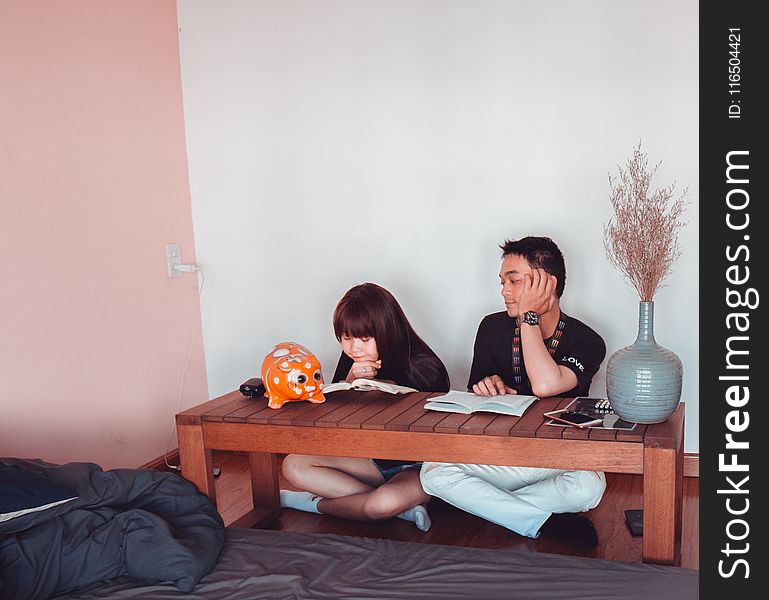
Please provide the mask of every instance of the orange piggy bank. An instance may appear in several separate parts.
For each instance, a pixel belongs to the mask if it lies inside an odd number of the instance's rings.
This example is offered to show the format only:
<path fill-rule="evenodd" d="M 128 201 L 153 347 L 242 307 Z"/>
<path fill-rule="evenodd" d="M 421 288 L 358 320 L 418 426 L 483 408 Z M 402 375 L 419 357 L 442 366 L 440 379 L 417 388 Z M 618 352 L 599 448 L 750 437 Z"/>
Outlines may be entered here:
<path fill-rule="evenodd" d="M 292 342 L 278 343 L 264 358 L 261 369 L 261 375 L 270 408 L 280 408 L 284 403 L 305 400 L 315 403 L 321 403 L 326 400 L 321 392 L 324 384 L 320 363 L 315 355 L 302 345 Z"/>

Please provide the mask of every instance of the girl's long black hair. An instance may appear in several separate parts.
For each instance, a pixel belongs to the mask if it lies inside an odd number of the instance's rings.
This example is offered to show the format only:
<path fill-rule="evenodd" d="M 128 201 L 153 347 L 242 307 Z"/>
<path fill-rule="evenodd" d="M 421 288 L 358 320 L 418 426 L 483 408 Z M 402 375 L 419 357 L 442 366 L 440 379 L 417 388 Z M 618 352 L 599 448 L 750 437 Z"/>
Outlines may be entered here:
<path fill-rule="evenodd" d="M 386 379 L 424 391 L 449 391 L 449 379 L 445 367 L 438 357 L 414 330 L 397 300 L 388 290 L 374 283 L 367 282 L 355 286 L 346 292 L 337 304 L 333 317 L 334 332 L 339 341 L 344 336 L 363 338 L 370 337 L 375 339 L 382 363 L 382 367 L 378 374 L 378 379 Z"/>

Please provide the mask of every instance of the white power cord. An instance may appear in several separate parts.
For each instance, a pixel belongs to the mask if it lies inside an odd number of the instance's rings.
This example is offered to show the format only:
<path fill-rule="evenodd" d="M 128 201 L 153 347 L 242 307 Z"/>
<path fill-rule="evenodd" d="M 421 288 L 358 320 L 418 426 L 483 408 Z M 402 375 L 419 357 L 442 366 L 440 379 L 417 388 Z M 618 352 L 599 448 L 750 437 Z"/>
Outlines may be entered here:
<path fill-rule="evenodd" d="M 202 275 L 202 271 L 196 265 L 192 264 L 178 264 L 173 266 L 174 270 L 182 272 L 200 272 Z M 202 288 L 202 283 L 201 286 Z"/>
<path fill-rule="evenodd" d="M 177 465 L 171 465 L 168 460 L 168 449 L 176 429 L 175 424 L 175 417 L 176 413 L 180 412 L 184 384 L 187 370 L 190 362 L 195 336 L 197 330 L 194 306 L 193 304 L 191 334 L 186 359 L 182 371 L 178 395 L 177 405 L 172 418 L 172 426 L 166 444 L 166 449 L 164 453 L 164 461 L 167 468 L 178 471 L 182 468 Z M 180 264 L 173 267 L 176 270 L 184 272 L 196 272 L 200 274 L 200 278 L 199 289 L 197 298 L 198 304 L 201 298 L 205 279 L 203 271 L 196 265 L 184 264 Z"/>

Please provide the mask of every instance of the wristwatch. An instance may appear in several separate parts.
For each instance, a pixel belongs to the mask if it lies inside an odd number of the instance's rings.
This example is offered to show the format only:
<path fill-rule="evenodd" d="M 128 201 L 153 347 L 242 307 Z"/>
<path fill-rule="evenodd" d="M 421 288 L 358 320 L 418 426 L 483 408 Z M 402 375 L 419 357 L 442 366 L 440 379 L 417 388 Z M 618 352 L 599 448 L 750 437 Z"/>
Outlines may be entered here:
<path fill-rule="evenodd" d="M 539 314 L 533 311 L 525 311 L 521 316 L 519 320 L 520 322 L 525 324 L 534 326 L 535 325 L 539 325 L 540 321 Z"/>

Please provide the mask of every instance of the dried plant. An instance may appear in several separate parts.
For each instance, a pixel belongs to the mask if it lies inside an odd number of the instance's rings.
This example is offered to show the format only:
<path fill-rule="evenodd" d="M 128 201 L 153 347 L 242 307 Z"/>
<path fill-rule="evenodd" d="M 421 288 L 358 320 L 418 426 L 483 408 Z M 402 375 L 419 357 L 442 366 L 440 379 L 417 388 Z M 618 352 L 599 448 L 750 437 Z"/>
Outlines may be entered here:
<path fill-rule="evenodd" d="M 634 148 L 632 158 L 627 161 L 626 168 L 618 167 L 619 179 L 609 175 L 610 200 L 615 214 L 604 227 L 604 247 L 608 259 L 627 279 L 636 289 L 642 302 L 651 302 L 656 292 L 670 273 L 673 264 L 679 257 L 678 233 L 685 224 L 681 219 L 685 208 L 684 198 L 689 188 L 683 190 L 678 197 L 674 199 L 676 182 L 649 193 L 651 181 L 661 162 L 649 169 L 646 154 L 641 152 L 641 142 Z"/>

